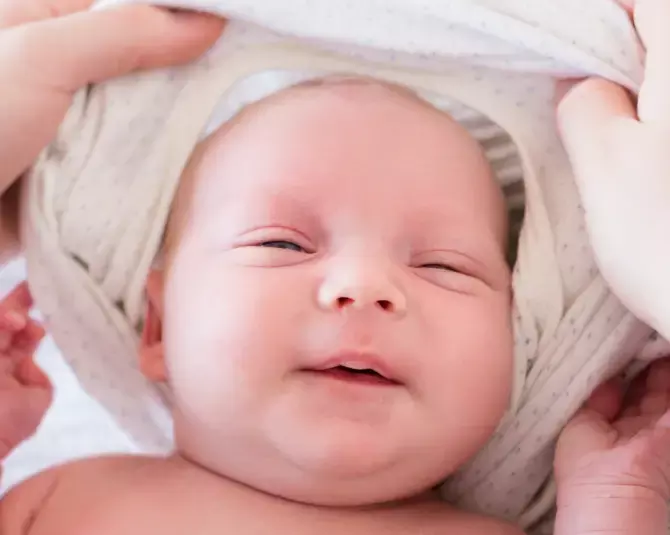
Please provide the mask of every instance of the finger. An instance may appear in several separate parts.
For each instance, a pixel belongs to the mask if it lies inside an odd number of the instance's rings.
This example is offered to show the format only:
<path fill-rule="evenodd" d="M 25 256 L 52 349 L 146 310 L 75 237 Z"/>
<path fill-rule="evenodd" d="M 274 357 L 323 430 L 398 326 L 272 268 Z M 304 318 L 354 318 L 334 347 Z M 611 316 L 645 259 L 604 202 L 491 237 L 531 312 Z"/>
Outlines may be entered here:
<path fill-rule="evenodd" d="M 94 0 L 0 0 L 0 29 L 19 25 L 40 20 L 62 16 L 89 8 Z"/>
<path fill-rule="evenodd" d="M 636 111 L 629 93 L 622 87 L 605 79 L 597 78 L 589 78 L 581 81 L 565 80 L 557 83 L 557 92 L 564 92 L 558 103 L 557 111 L 558 125 L 563 135 L 570 141 L 574 139 L 589 139 L 588 136 L 605 132 L 613 121 L 620 119 L 635 119 Z"/>
<path fill-rule="evenodd" d="M 651 364 L 648 371 L 646 385 L 648 390 L 654 392 L 670 392 L 670 361 L 667 357 L 659 360 Z"/>
<path fill-rule="evenodd" d="M 24 332 L 31 345 L 34 344 L 39 344 L 44 337 L 46 332 L 42 324 L 35 320 L 31 318 L 25 327 Z"/>
<path fill-rule="evenodd" d="M 623 383 L 619 377 L 605 383 L 596 389 L 586 403 L 585 407 L 597 413 L 605 420 L 609 422 L 613 420 L 621 410 L 623 399 Z"/>
<path fill-rule="evenodd" d="M 180 64 L 194 59 L 203 53 L 216 41 L 223 27 L 224 21 L 213 16 L 187 12 L 174 12 L 144 5 L 135 5 L 111 9 L 78 13 L 65 17 L 47 20 L 9 30 L 0 43 L 0 69 L 7 73 L 17 73 L 24 82 L 36 82 L 44 87 L 70 93 L 89 84 L 124 75 L 134 71 Z"/>
<path fill-rule="evenodd" d="M 652 425 L 658 420 L 659 416 L 658 414 L 654 415 L 648 415 L 639 413 L 640 415 L 632 417 L 623 417 L 617 420 L 612 424 L 621 438 L 631 438 L 644 429 Z"/>
<path fill-rule="evenodd" d="M 8 352 L 1 352 L 2 358 L 0 358 L 0 381 L 4 381 L 0 387 L 0 391 L 6 384 L 10 384 L 5 381 L 5 379 L 10 378 L 14 378 L 16 367 L 19 360 L 14 359 Z"/>
<path fill-rule="evenodd" d="M 8 310 L 6 311 L 0 311 L 0 331 L 8 331 L 8 334 L 15 333 L 24 329 L 28 321 L 27 314 L 23 314 L 14 310 Z"/>
<path fill-rule="evenodd" d="M 670 410 L 669 410 L 658 420 L 657 427 L 663 428 L 670 429 Z"/>
<path fill-rule="evenodd" d="M 611 156 L 607 142 L 612 130 L 621 121 L 636 121 L 636 111 L 628 92 L 617 84 L 598 78 L 590 78 L 574 85 L 560 101 L 557 108 L 557 121 L 563 143 L 578 177 L 602 174 L 600 169 L 592 169 L 593 165 L 599 165 L 598 162 L 609 161 Z M 580 188 L 590 187 L 591 183 L 579 183 Z M 592 184 L 600 190 L 602 184 Z"/>
<path fill-rule="evenodd" d="M 4 357 L 11 356 L 7 353 L 11 347 L 13 339 L 14 333 L 8 330 L 0 330 L 0 353 Z"/>
<path fill-rule="evenodd" d="M 606 450 L 614 444 L 619 434 L 599 413 L 585 408 L 578 412 L 568 424 L 559 437 L 557 447 L 557 477 L 561 476 L 560 471 L 574 465 L 580 459 L 588 455 Z"/>
<path fill-rule="evenodd" d="M 636 28 L 646 49 L 646 63 L 644 80 L 640 91 L 638 107 L 638 116 L 643 123 L 658 124 L 666 128 L 670 128 L 670 73 L 670 64 L 668 60 L 668 51 L 670 51 L 670 33 L 667 29 L 670 25 L 670 3 L 666 0 L 636 0 L 634 18 Z"/>
<path fill-rule="evenodd" d="M 30 388 L 19 391 L 6 393 L 0 399 L 0 459 L 4 458 L 13 449 L 23 441 L 33 435 L 52 401 L 52 391 L 41 388 Z"/>
<path fill-rule="evenodd" d="M 40 324 L 31 319 L 26 326 L 21 332 L 15 334 L 12 341 L 12 349 L 22 356 L 32 356 L 41 343 L 45 335 L 45 330 Z"/>
<path fill-rule="evenodd" d="M 650 391 L 642 400 L 640 404 L 640 413 L 643 415 L 654 416 L 658 417 L 666 412 L 669 408 L 668 403 L 670 400 L 670 393 L 665 391 Z"/>
<path fill-rule="evenodd" d="M 641 413 L 640 407 L 639 403 L 634 405 L 626 407 L 619 416 L 619 419 L 628 419 L 640 417 Z"/>
<path fill-rule="evenodd" d="M 33 306 L 33 299 L 26 281 L 16 286 L 16 287 L 0 301 L 0 310 L 11 311 L 27 314 Z"/>
<path fill-rule="evenodd" d="M 51 389 L 51 383 L 48 377 L 33 360 L 32 358 L 26 358 L 21 361 L 17 367 L 16 374 L 17 378 L 21 384 L 31 387 L 36 387 L 40 388 Z"/>
<path fill-rule="evenodd" d="M 648 366 L 640 372 L 631 382 L 627 388 L 623 404 L 628 408 L 634 406 L 638 406 L 648 389 L 649 375 L 650 367 Z"/>

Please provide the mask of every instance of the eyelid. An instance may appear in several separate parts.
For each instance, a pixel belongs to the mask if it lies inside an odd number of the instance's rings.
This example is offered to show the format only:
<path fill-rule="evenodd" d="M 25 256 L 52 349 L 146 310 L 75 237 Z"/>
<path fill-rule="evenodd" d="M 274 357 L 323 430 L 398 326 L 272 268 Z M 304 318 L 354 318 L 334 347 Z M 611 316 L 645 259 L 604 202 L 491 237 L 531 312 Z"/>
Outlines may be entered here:
<path fill-rule="evenodd" d="M 482 264 L 467 255 L 457 251 L 449 250 L 430 250 L 417 255 L 418 259 L 414 263 L 421 265 L 438 264 L 443 264 L 446 266 L 452 266 L 460 271 L 463 271 L 469 274 L 477 274 L 480 270 Z"/>
<path fill-rule="evenodd" d="M 470 277 L 479 281 L 486 286 L 494 290 L 499 288 L 500 283 L 496 282 L 493 268 L 485 264 L 476 258 L 470 255 L 457 250 L 441 249 L 435 249 L 433 250 L 425 251 L 416 256 L 422 260 L 418 263 L 422 265 L 443 263 L 447 265 L 452 265 L 456 271 L 452 272 L 465 277 Z M 450 271 L 445 270 L 445 273 L 450 273 Z"/>
<path fill-rule="evenodd" d="M 245 247 L 257 245 L 263 242 L 278 241 L 294 241 L 303 248 L 306 252 L 311 254 L 315 252 L 315 248 L 311 240 L 302 232 L 294 228 L 280 225 L 263 225 L 265 226 L 255 227 L 242 233 L 241 237 L 234 243 L 235 247 Z"/>

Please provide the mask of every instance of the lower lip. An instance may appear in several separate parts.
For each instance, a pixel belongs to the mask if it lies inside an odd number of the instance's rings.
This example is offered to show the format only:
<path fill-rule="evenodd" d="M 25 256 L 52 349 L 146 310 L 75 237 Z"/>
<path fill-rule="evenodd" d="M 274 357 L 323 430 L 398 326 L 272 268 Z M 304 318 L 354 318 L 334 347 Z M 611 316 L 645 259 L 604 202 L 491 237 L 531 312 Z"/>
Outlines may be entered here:
<path fill-rule="evenodd" d="M 315 377 L 323 379 L 336 381 L 359 385 L 365 385 L 387 387 L 400 386 L 395 382 L 382 377 L 373 375 L 352 373 L 336 368 L 332 369 L 324 370 L 305 370 L 305 372 Z"/>

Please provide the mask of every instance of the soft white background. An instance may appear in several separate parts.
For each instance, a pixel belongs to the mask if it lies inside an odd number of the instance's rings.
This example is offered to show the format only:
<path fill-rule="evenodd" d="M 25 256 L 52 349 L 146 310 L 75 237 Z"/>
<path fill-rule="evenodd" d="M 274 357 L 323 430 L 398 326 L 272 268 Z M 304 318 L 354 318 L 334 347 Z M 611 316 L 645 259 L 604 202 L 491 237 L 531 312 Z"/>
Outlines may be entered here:
<path fill-rule="evenodd" d="M 50 377 L 55 387 L 55 395 L 54 402 L 36 436 L 22 445 L 3 463 L 3 472 L 0 490 L 3 491 L 23 479 L 45 468 L 61 462 L 98 453 L 108 452 L 131 451 L 130 442 L 101 408 L 80 388 L 74 375 L 62 358 L 58 350 L 51 339 L 47 337 L 41 346 L 36 358 L 37 362 Z M 0 295 L 4 296 L 17 284 L 24 280 L 25 270 L 22 262 L 15 262 L 0 270 Z"/>

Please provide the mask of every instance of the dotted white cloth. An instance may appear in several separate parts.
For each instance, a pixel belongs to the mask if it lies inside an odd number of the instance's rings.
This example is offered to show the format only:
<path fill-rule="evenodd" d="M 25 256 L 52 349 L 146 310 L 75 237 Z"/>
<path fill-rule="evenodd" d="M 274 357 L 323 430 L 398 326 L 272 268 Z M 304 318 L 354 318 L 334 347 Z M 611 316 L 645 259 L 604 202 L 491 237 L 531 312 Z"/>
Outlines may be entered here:
<path fill-rule="evenodd" d="M 514 275 L 515 388 L 512 410 L 488 445 L 444 485 L 444 497 L 463 507 L 533 525 L 551 508 L 551 450 L 558 432 L 600 381 L 629 366 L 652 334 L 611 295 L 593 261 L 576 188 L 553 121 L 553 77 L 596 74 L 637 90 L 643 72 L 637 39 L 626 15 L 609 0 L 449 0 L 281 0 L 184 0 L 159 3 L 214 11 L 237 19 L 207 56 L 189 66 L 127 77 L 80 92 L 56 140 L 42 155 L 28 180 L 23 223 L 30 283 L 53 336 L 85 388 L 110 412 L 137 445 L 147 452 L 164 451 L 172 446 L 169 410 L 163 392 L 143 379 L 136 364 L 137 331 L 142 319 L 144 279 L 154 259 L 180 173 L 215 109 L 224 103 L 230 113 L 268 92 L 266 84 L 293 73 L 329 73 L 375 76 L 445 99 L 454 110 L 474 110 L 472 128 L 498 125 L 514 143 L 493 143 L 488 152 L 503 180 L 523 176 L 527 204 Z M 132 1 L 106 0 L 98 8 Z M 512 162 L 520 156 L 522 174 Z"/>

